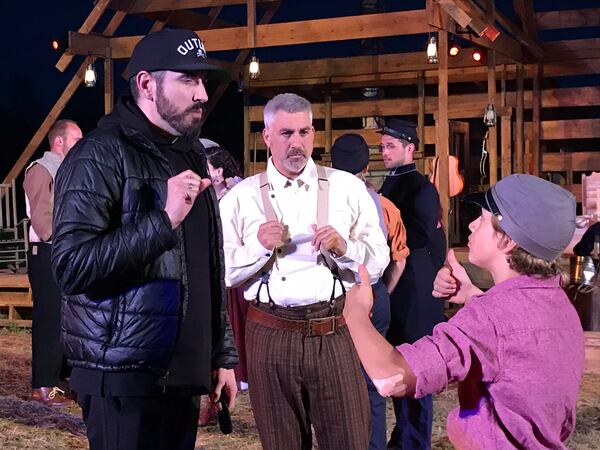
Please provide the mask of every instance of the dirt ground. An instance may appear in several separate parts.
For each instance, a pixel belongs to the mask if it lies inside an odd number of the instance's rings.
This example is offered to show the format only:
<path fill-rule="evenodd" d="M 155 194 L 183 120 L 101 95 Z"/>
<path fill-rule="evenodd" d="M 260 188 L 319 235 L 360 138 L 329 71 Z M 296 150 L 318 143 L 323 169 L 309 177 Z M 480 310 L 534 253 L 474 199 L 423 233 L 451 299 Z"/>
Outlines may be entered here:
<path fill-rule="evenodd" d="M 4 329 L 0 329 L 0 448 L 4 450 L 64 450 L 87 449 L 87 442 L 79 408 L 75 406 L 64 410 L 49 407 L 26 400 L 29 393 L 31 352 L 31 336 L 28 331 Z M 259 450 L 260 446 L 250 407 L 247 393 L 242 393 L 238 399 L 238 404 L 232 415 L 234 431 L 231 435 L 223 436 L 216 427 L 199 428 L 195 449 L 215 450 L 220 449 L 230 449 Z M 600 375 L 584 375 L 578 403 L 577 428 L 568 444 L 569 448 L 579 450 L 594 450 L 599 448 L 600 436 Z M 456 390 L 450 390 L 435 397 L 435 418 L 433 428 L 433 449 L 452 449 L 445 433 L 445 418 L 447 413 L 456 403 Z M 391 426 L 392 410 L 388 407 L 388 422 Z"/>

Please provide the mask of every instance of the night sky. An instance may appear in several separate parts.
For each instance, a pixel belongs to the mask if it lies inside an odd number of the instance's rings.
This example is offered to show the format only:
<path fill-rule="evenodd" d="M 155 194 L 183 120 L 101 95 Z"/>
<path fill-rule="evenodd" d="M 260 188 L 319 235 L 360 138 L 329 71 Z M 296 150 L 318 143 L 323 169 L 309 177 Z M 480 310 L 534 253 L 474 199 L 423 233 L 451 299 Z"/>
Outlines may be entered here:
<path fill-rule="evenodd" d="M 4 20 L 2 29 L 1 52 L 2 57 L 0 111 L 2 128 L 1 177 L 5 176 L 42 122 L 84 58 L 77 56 L 64 73 L 59 72 L 54 66 L 61 54 L 51 50 L 50 43 L 54 37 L 65 38 L 67 30 L 77 30 L 91 11 L 93 4 L 92 0 L 31 2 L 0 0 L 0 15 Z M 237 154 L 241 154 L 242 136 L 242 96 L 237 93 L 233 82 L 225 97 L 208 120 L 203 131 L 204 136 L 217 140 Z M 332 1 L 300 1 L 284 0 L 275 18 L 275 22 L 358 14 L 360 2 L 348 0 Z M 75 119 L 86 133 L 91 130 L 103 113 L 102 74 L 95 88 L 79 88 L 60 117 Z M 360 44 L 356 41 L 328 44 L 318 44 L 294 47 L 295 59 L 302 59 L 359 54 Z M 536 10 L 568 9 L 599 6 L 597 0 L 568 0 L 564 1 L 537 0 Z M 422 44 L 422 36 L 386 40 L 386 51 L 416 51 Z M 132 18 L 120 28 L 118 34 L 144 34 L 152 24 L 144 19 Z M 258 49 L 257 53 L 261 61 L 289 60 L 289 48 Z M 387 11 L 422 8 L 424 1 L 386 0 Z M 245 7 L 225 7 L 219 18 L 242 23 L 245 19 Z M 126 92 L 127 86 L 120 76 L 125 62 L 115 64 L 116 96 Z M 512 0 L 500 0 L 495 3 L 507 16 L 512 17 Z M 215 55 L 208 48 L 208 55 L 233 59 L 233 52 Z M 572 30 L 564 30 L 565 38 L 573 38 Z M 101 30 L 108 20 L 104 19 L 94 31 Z M 37 153 L 48 148 L 45 140 Z"/>

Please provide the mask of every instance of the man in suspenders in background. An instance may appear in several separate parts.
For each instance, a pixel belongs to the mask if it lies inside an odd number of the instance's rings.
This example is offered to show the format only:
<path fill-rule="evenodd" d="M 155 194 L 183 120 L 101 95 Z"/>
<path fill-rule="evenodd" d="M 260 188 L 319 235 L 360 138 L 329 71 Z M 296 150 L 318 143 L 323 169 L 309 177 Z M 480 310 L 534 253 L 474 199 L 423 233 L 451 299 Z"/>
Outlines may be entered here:
<path fill-rule="evenodd" d="M 62 119 L 55 122 L 48 133 L 50 148 L 41 158 L 31 163 L 25 172 L 24 184 L 27 212 L 31 222 L 29 233 L 28 271 L 33 297 L 32 346 L 32 400 L 55 406 L 62 406 L 73 402 L 65 396 L 64 381 L 69 371 L 63 352 L 63 347 L 60 340 L 60 325 L 61 297 L 53 275 L 51 260 L 52 223 L 54 200 L 54 179 L 58 168 L 69 151 L 82 137 L 82 131 L 73 120 Z"/>
<path fill-rule="evenodd" d="M 361 181 L 347 173 L 316 166 L 311 158 L 314 136 L 311 105 L 306 99 L 293 94 L 280 94 L 265 105 L 263 137 L 272 154 L 265 172 L 246 179 L 234 187 L 221 201 L 226 267 L 226 282 L 229 286 L 244 285 L 246 299 L 252 302 L 248 315 L 246 335 L 250 397 L 262 445 L 267 450 L 284 449 L 296 450 L 312 448 L 312 424 L 320 450 L 363 450 L 368 447 L 370 431 L 369 405 L 365 381 L 341 313 L 346 289 L 355 283 L 359 265 L 365 264 L 374 278 L 380 278 L 389 260 L 389 249 L 379 223 L 375 205 Z"/>

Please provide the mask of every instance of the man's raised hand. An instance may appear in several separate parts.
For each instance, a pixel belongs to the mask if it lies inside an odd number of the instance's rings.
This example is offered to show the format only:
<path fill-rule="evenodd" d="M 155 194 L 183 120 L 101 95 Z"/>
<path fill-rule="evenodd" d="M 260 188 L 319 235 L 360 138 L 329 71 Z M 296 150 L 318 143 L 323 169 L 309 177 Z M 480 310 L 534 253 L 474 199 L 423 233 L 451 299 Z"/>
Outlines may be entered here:
<path fill-rule="evenodd" d="M 186 170 L 168 179 L 167 186 L 167 197 L 166 204 L 164 209 L 168 216 L 173 229 L 180 225 L 190 211 L 197 196 L 207 188 L 211 183 L 210 179 L 201 177 L 191 170 Z"/>

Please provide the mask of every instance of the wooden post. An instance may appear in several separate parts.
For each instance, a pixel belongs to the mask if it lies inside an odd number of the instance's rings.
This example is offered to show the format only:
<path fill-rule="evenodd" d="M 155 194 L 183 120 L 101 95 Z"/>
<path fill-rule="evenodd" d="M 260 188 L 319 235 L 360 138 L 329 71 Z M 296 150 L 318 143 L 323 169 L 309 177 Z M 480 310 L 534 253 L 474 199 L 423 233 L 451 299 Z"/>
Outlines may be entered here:
<path fill-rule="evenodd" d="M 247 0 L 247 39 L 248 39 L 247 43 L 249 48 L 254 49 L 256 45 L 256 0 Z"/>
<path fill-rule="evenodd" d="M 516 104 L 515 142 L 514 163 L 514 173 L 524 173 L 525 164 L 524 155 L 524 80 L 523 75 L 524 69 L 522 63 L 517 63 L 517 81 Z"/>
<path fill-rule="evenodd" d="M 107 8 L 111 0 L 100 0 L 95 2 L 94 7 L 78 31 L 81 33 L 90 33 L 101 17 Z M 59 71 L 64 72 L 72 60 L 74 55 L 65 51 L 55 66 Z M 124 11 L 117 11 L 113 17 L 113 21 L 117 16 L 117 20 L 122 21 L 126 14 Z M 105 31 L 104 36 L 109 35 Z"/>
<path fill-rule="evenodd" d="M 113 60 L 110 58 L 106 58 L 104 61 L 104 110 L 105 114 L 109 114 L 112 110 L 114 103 L 114 81 Z"/>
<path fill-rule="evenodd" d="M 211 95 L 202 118 L 202 123 L 204 123 L 219 101 L 229 86 L 229 82 L 225 81 L 220 83 Z M 279 3 L 273 5 L 266 11 L 264 13 L 260 20 L 259 24 L 266 24 L 271 20 L 277 10 Z M 239 53 L 233 64 L 240 65 L 244 64 L 251 51 L 250 49 L 244 49 Z M 208 15 L 213 19 L 209 24 L 209 28 L 213 26 L 216 19 L 222 7 L 212 7 Z M 234 81 L 238 74 L 234 72 L 233 77 Z"/>
<path fill-rule="evenodd" d="M 506 64 L 502 64 L 501 81 L 501 89 L 500 106 L 504 108 L 505 106 L 506 108 L 506 79 L 507 73 L 506 68 Z"/>
<path fill-rule="evenodd" d="M 540 150 L 541 120 L 541 91 L 540 84 L 542 76 L 543 67 L 541 63 L 535 66 L 533 79 L 532 112 L 532 125 L 531 148 L 531 155 L 532 161 L 531 163 L 532 175 L 539 176 L 541 152 Z"/>
<path fill-rule="evenodd" d="M 489 162 L 489 182 L 490 186 L 496 183 L 498 178 L 498 163 L 497 140 L 497 129 L 500 124 L 499 115 L 499 109 L 496 100 L 496 73 L 495 50 L 487 48 L 487 55 L 488 78 L 487 82 L 488 104 L 495 105 L 497 121 L 496 127 L 488 127 L 489 132 L 487 146 Z M 486 0 L 486 17 L 490 23 L 494 23 L 495 11 L 495 4 L 494 0 Z"/>
<path fill-rule="evenodd" d="M 244 92 L 244 106 L 243 110 L 244 116 L 244 132 L 244 152 L 243 156 L 244 168 L 244 176 L 250 176 L 250 163 L 251 159 L 250 152 L 250 135 L 251 131 L 250 116 L 248 101 L 248 94 Z"/>
<path fill-rule="evenodd" d="M 512 114 L 512 107 L 505 107 L 502 116 L 500 117 L 501 137 L 501 177 L 504 178 L 512 173 L 511 166 L 512 130 L 511 126 Z"/>
<path fill-rule="evenodd" d="M 420 158 L 416 160 L 417 169 L 421 172 L 424 172 L 425 150 L 425 101 L 425 80 L 424 71 L 419 71 L 418 78 L 418 122 L 417 133 L 420 139 L 418 150 Z"/>
<path fill-rule="evenodd" d="M 498 179 L 498 164 L 497 141 L 497 128 L 500 124 L 498 119 L 496 127 L 488 127 L 489 132 L 487 144 L 487 148 L 489 155 L 489 184 L 491 185 L 496 183 Z M 496 108 L 497 118 L 499 109 L 496 103 L 496 87 L 495 64 L 495 51 L 488 49 L 487 53 L 488 73 L 487 89 L 488 91 L 488 104 L 493 104 Z"/>
<path fill-rule="evenodd" d="M 436 118 L 436 154 L 439 158 L 439 191 L 441 207 L 441 220 L 444 226 L 447 238 L 448 234 L 449 194 L 449 134 L 448 111 L 448 35 L 446 30 L 438 30 L 438 112 Z"/>
<path fill-rule="evenodd" d="M 332 145 L 332 107 L 331 90 L 328 86 L 326 89 L 325 102 L 325 152 L 328 153 L 330 152 Z"/>

